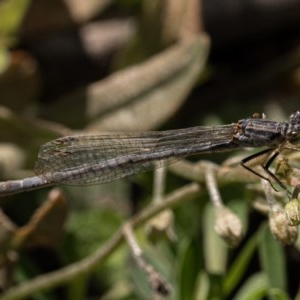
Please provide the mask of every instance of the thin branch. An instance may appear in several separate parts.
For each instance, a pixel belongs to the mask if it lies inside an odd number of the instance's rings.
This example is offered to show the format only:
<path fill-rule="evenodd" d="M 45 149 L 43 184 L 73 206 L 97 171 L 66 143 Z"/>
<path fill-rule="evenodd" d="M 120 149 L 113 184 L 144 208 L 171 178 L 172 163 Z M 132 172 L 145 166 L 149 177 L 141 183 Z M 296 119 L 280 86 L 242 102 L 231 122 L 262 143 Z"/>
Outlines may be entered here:
<path fill-rule="evenodd" d="M 123 227 L 123 232 L 126 240 L 131 250 L 133 257 L 140 269 L 144 271 L 147 275 L 149 284 L 151 288 L 155 293 L 165 297 L 170 294 L 171 289 L 169 285 L 161 275 L 155 270 L 153 266 L 148 263 L 145 258 L 143 252 L 136 239 L 130 222 L 127 222 Z"/>
<path fill-rule="evenodd" d="M 210 198 L 213 203 L 214 207 L 219 209 L 223 207 L 224 206 L 221 197 L 218 187 L 215 174 L 215 168 L 212 166 L 208 165 L 206 169 L 205 176 L 205 180 L 207 189 L 210 196 Z"/>
<path fill-rule="evenodd" d="M 159 168 L 155 169 L 154 174 L 153 196 L 153 200 L 154 202 L 158 202 L 162 201 L 162 200 L 164 193 L 166 177 L 167 172 L 167 168 L 163 167 L 164 168 Z"/>
<path fill-rule="evenodd" d="M 123 230 L 121 227 L 110 239 L 90 256 L 80 261 L 70 265 L 60 270 L 52 272 L 48 274 L 40 276 L 28 282 L 23 283 L 10 289 L 0 297 L 0 300 L 13 300 L 28 297 L 35 293 L 50 289 L 63 284 L 72 280 L 78 276 L 87 275 L 100 266 L 109 256 L 113 254 L 116 249 L 124 242 Z M 133 217 L 130 221 L 133 228 L 141 225 L 157 214 L 163 211 L 164 209 L 173 207 L 188 201 L 197 196 L 201 189 L 199 185 L 195 183 L 191 183 L 177 190 L 165 197 L 164 201 L 149 206 L 142 211 L 137 215 Z"/>

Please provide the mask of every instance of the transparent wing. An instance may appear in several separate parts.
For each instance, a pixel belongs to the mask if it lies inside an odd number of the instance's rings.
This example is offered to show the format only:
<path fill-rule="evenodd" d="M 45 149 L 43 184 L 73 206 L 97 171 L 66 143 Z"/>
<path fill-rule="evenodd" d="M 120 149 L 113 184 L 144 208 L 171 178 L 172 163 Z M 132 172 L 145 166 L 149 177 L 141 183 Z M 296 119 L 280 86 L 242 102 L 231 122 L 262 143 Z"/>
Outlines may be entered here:
<path fill-rule="evenodd" d="M 239 146 L 232 141 L 233 136 L 236 132 L 236 124 L 210 127 L 201 126 L 177 130 L 161 131 L 154 131 L 139 133 L 105 135 L 69 136 L 48 142 L 41 147 L 35 167 L 36 174 L 45 178 L 49 181 L 56 183 L 62 183 L 72 185 L 89 185 L 108 182 L 123 177 L 143 172 L 169 164 L 186 156 L 204 152 L 208 152 L 230 150 Z"/>

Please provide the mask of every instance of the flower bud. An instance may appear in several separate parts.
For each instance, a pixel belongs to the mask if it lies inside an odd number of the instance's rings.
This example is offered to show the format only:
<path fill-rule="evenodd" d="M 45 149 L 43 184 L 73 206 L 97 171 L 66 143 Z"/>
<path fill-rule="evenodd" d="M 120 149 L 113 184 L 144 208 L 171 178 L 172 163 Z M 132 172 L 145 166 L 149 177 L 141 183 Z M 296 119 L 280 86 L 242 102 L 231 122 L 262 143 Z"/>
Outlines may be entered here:
<path fill-rule="evenodd" d="M 295 242 L 297 238 L 298 234 L 298 228 L 295 226 L 290 226 L 286 218 L 286 213 L 281 209 L 279 210 L 274 210 L 270 212 L 269 217 L 269 223 L 270 229 L 273 235 L 281 242 L 286 245 L 289 245 Z"/>
<path fill-rule="evenodd" d="M 242 233 L 242 224 L 240 218 L 234 213 L 229 209 L 225 207 L 221 207 L 216 210 L 216 212 L 215 229 L 218 235 L 222 237 L 230 246 L 237 246 L 240 242 L 242 238 L 243 234 Z"/>
<path fill-rule="evenodd" d="M 297 199 L 292 199 L 288 202 L 287 202 L 284 209 L 286 218 L 290 226 L 296 226 L 300 224 L 300 201 Z"/>

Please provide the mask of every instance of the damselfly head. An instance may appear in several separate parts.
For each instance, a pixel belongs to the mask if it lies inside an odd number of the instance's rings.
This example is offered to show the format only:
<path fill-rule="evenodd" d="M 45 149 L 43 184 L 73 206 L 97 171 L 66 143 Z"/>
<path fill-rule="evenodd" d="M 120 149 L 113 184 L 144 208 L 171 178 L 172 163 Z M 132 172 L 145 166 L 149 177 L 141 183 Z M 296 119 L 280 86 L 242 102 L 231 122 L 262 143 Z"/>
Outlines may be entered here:
<path fill-rule="evenodd" d="M 296 111 L 296 112 L 290 115 L 290 119 L 289 126 L 287 132 L 288 141 L 292 144 L 296 144 L 300 143 L 300 111 Z"/>

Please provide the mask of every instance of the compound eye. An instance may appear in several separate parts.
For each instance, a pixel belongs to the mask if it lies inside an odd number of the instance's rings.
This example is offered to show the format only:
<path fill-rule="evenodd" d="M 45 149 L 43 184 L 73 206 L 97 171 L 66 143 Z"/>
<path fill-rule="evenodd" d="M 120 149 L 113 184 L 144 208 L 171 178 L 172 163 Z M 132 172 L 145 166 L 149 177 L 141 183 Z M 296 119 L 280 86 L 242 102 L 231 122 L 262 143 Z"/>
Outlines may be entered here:
<path fill-rule="evenodd" d="M 293 132 L 290 132 L 290 136 L 289 141 L 291 144 L 296 144 L 300 143 L 300 136 L 299 132 L 295 131 L 291 131 Z"/>
<path fill-rule="evenodd" d="M 290 123 L 294 125 L 299 125 L 300 123 L 300 111 L 297 111 L 291 115 L 290 118 Z"/>

